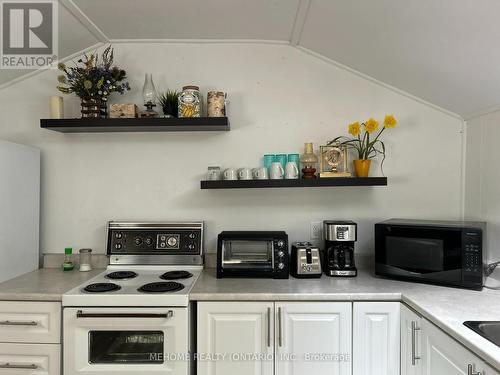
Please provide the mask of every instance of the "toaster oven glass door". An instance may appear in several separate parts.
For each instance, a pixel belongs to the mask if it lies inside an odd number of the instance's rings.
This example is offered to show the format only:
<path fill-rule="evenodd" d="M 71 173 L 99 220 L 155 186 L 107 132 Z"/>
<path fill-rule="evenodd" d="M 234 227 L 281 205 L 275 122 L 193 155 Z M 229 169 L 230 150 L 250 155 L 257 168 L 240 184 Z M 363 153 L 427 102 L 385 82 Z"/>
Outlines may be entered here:
<path fill-rule="evenodd" d="M 383 228 L 384 233 L 376 240 L 382 242 L 377 244 L 377 262 L 395 268 L 413 273 L 422 274 L 427 274 L 438 273 L 461 270 L 462 264 L 462 231 L 453 229 L 438 229 L 421 227 L 417 228 L 407 227 L 390 226 Z"/>
<path fill-rule="evenodd" d="M 274 268 L 274 256 L 273 258 L 274 245 L 272 240 L 266 241 L 236 240 L 225 240 L 222 245 L 223 267 L 227 269 L 244 269 L 248 268 L 257 269 L 263 271 L 272 271 Z"/>

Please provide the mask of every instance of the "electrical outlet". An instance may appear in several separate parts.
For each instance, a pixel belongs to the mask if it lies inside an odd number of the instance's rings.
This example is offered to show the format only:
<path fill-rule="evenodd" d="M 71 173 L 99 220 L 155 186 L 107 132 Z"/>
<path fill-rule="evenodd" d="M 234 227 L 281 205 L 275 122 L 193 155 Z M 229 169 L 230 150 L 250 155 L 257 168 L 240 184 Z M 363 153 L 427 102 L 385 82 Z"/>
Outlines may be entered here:
<path fill-rule="evenodd" d="M 311 241 L 320 240 L 322 236 L 322 222 L 320 221 L 315 221 L 310 223 L 310 239 Z"/>

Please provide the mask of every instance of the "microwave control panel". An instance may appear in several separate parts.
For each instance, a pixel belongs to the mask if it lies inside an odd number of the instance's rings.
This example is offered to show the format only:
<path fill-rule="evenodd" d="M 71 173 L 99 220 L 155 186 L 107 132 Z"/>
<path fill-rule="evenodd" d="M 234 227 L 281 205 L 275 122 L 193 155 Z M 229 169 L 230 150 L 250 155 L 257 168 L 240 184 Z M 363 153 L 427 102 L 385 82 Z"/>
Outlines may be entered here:
<path fill-rule="evenodd" d="M 464 272 L 469 273 L 475 273 L 482 274 L 483 261 L 482 248 L 482 233 L 479 231 L 464 230 L 463 235 L 463 241 L 464 247 L 463 268 Z"/>

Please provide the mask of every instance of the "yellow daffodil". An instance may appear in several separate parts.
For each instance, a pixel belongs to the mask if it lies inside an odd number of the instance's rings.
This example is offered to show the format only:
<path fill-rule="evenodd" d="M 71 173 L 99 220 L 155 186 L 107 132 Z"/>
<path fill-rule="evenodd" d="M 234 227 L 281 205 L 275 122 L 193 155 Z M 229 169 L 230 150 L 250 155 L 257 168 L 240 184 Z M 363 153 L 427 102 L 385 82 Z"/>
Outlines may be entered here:
<path fill-rule="evenodd" d="M 360 123 L 358 122 L 354 122 L 348 126 L 348 132 L 355 137 L 359 135 L 360 133 Z"/>
<path fill-rule="evenodd" d="M 384 121 L 384 127 L 387 128 L 392 128 L 396 127 L 397 123 L 397 122 L 396 118 L 392 115 L 386 115 Z"/>
<path fill-rule="evenodd" d="M 366 120 L 365 126 L 366 132 L 370 133 L 369 134 L 373 133 L 378 130 L 379 124 L 375 119 L 371 118 L 367 121 Z"/>

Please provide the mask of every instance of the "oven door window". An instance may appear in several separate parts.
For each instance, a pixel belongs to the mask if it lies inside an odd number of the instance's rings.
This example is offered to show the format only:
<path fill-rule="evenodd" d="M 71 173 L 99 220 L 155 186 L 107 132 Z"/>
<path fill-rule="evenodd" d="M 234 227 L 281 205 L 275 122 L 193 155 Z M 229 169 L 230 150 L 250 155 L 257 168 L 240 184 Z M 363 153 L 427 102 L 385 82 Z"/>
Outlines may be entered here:
<path fill-rule="evenodd" d="M 262 270 L 269 270 L 273 268 L 273 241 L 256 241 L 234 240 L 230 240 L 223 243 L 223 264 L 225 268 L 246 268 L 250 267 Z"/>
<path fill-rule="evenodd" d="M 163 356 L 164 350 L 164 332 L 160 331 L 89 331 L 89 364 L 163 364 L 164 360 Z"/>
<path fill-rule="evenodd" d="M 392 227 L 385 233 L 385 264 L 408 271 L 423 274 L 456 270 L 460 269 L 462 264 L 461 253 L 461 232 L 457 230 L 424 229 L 422 228 L 415 229 L 402 227 Z"/>

